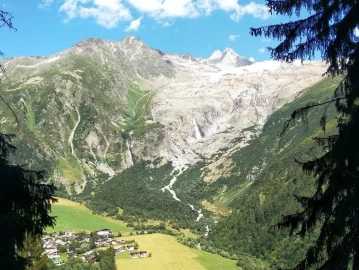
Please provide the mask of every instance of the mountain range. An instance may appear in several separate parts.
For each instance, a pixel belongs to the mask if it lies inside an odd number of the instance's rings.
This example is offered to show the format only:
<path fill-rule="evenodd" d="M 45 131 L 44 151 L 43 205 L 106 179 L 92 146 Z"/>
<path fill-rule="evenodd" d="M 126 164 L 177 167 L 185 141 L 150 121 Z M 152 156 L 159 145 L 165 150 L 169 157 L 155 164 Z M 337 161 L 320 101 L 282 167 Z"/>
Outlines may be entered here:
<path fill-rule="evenodd" d="M 135 37 L 129 36 L 118 42 L 93 38 L 81 41 L 65 51 L 46 57 L 19 57 L 2 60 L 9 81 L 5 80 L 3 88 L 22 122 L 17 126 L 14 118 L 2 113 L 6 123 L 3 127 L 7 131 L 35 138 L 30 142 L 42 145 L 35 155 L 39 158 L 51 160 L 54 180 L 64 183 L 74 182 L 76 185 L 101 174 L 113 175 L 133 165 L 136 159 L 152 160 L 158 158 L 166 162 L 170 161 L 177 167 L 192 165 L 204 158 L 210 159 L 220 148 L 229 147 L 228 154 L 246 144 L 246 140 L 259 131 L 271 113 L 294 99 L 307 87 L 320 80 L 326 66 L 320 62 L 296 63 L 291 64 L 269 61 L 254 63 L 238 55 L 232 50 L 227 48 L 222 52 L 216 51 L 209 59 L 199 60 L 192 57 L 170 54 L 151 48 Z M 208 181 L 216 181 L 216 175 L 208 176 Z M 232 143 L 239 137 L 244 138 L 240 143 Z M 244 131 L 250 127 L 255 127 L 253 132 Z"/>
<path fill-rule="evenodd" d="M 329 98 L 333 83 L 322 77 L 326 69 L 325 63 L 318 61 L 295 61 L 291 63 L 272 61 L 259 62 L 240 56 L 230 48 L 215 52 L 207 59 L 198 59 L 189 54 L 177 55 L 152 48 L 136 37 L 129 36 L 118 42 L 93 38 L 81 41 L 65 51 L 45 57 L 16 57 L 0 61 L 7 75 L 1 74 L 3 92 L 12 108 L 0 110 L 1 132 L 18 134 L 14 142 L 19 150 L 13 161 L 19 163 L 27 163 L 30 168 L 47 170 L 50 181 L 59 185 L 60 196 L 68 196 L 84 202 L 96 212 L 109 214 L 131 222 L 139 218 L 153 218 L 167 221 L 196 231 L 204 237 L 201 243 L 210 252 L 227 252 L 250 261 L 255 256 L 254 264 L 262 266 L 261 260 L 270 261 L 262 265 L 279 265 L 270 255 L 276 253 L 284 266 L 288 266 L 293 258 L 282 253 L 285 238 L 281 236 L 270 237 L 266 233 L 267 228 L 281 213 L 296 209 L 293 203 L 288 203 L 291 193 L 302 190 L 308 192 L 311 188 L 293 184 L 292 173 L 300 180 L 299 173 L 289 161 L 296 155 L 305 156 L 303 150 L 317 151 L 307 140 L 319 132 L 315 125 L 319 119 L 319 112 L 312 114 L 308 131 L 297 125 L 292 128 L 283 143 L 277 136 L 285 120 L 293 110 L 307 102 Z M 276 209 L 274 201 L 276 191 L 282 202 L 281 209 Z M 272 243 L 263 252 L 255 248 L 268 241 Z M 220 237 L 228 240 L 229 246 L 218 243 Z M 252 223 L 254 218 L 258 218 L 257 223 Z"/>

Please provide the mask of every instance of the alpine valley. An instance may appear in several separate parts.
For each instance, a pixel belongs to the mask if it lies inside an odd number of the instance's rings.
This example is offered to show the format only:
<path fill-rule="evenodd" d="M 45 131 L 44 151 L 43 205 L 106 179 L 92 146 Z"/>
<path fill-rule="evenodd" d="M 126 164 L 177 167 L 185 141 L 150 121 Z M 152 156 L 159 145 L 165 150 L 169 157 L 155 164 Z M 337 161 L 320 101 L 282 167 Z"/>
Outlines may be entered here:
<path fill-rule="evenodd" d="M 179 241 L 238 261 L 237 265 L 245 269 L 273 269 L 293 267 L 315 236 L 303 240 L 275 227 L 283 214 L 293 213 L 300 208 L 292 194 L 311 194 L 314 187 L 313 176 L 304 174 L 293 159 L 307 160 L 321 154 L 311 137 L 323 135 L 318 125 L 323 112 L 319 109 L 312 110 L 307 117 L 292 126 L 285 135 L 278 137 L 285 121 L 295 109 L 308 103 L 327 100 L 331 97 L 338 79 L 323 77 L 326 67 L 325 63 L 319 61 L 286 63 L 273 61 L 258 62 L 240 56 L 230 48 L 215 52 L 207 59 L 198 59 L 189 54 L 177 55 L 151 48 L 135 37 L 129 36 L 120 41 L 110 41 L 93 38 L 81 41 L 65 51 L 47 57 L 18 57 L 0 60 L 6 71 L 6 77 L 1 73 L 1 88 L 16 115 L 4 107 L 0 112 L 1 132 L 17 134 L 14 143 L 20 149 L 13 162 L 27 163 L 31 169 L 47 169 L 49 180 L 58 186 L 58 195 L 82 202 L 96 213 L 103 213 L 133 224 L 150 219 L 168 222 L 174 228 L 187 228 L 199 236 L 191 239 L 178 237 Z M 335 108 L 327 107 L 326 112 L 328 121 L 326 133 L 336 132 Z"/>

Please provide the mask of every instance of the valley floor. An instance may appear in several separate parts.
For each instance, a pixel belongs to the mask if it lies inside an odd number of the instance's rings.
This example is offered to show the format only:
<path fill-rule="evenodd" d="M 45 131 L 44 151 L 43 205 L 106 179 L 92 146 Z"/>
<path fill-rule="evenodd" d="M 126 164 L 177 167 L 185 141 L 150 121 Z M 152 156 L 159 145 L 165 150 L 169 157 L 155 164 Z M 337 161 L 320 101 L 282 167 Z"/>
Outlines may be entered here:
<path fill-rule="evenodd" d="M 161 234 L 152 234 L 148 235 L 128 236 L 120 238 L 127 240 L 134 239 L 139 244 L 140 250 L 146 250 L 147 252 L 152 254 L 152 256 L 147 258 L 133 259 L 126 257 L 125 258 L 120 254 L 116 256 L 116 261 L 117 269 L 156 270 L 166 269 L 177 270 L 213 270 L 222 269 L 231 270 L 238 269 L 236 266 L 236 261 L 227 259 L 220 256 L 185 246 L 176 241 L 175 237 Z"/>
<path fill-rule="evenodd" d="M 236 267 L 236 261 L 229 259 L 197 249 L 188 247 L 178 242 L 174 236 L 157 233 L 141 235 L 125 236 L 119 238 L 125 240 L 135 240 L 139 246 L 139 251 L 144 250 L 149 254 L 151 253 L 151 257 L 134 259 L 130 259 L 129 252 L 120 253 L 116 255 L 116 261 L 117 269 L 155 270 L 169 269 L 174 270 L 215 270 L 220 269 L 231 270 L 240 269 Z M 69 230 L 80 231 L 95 231 L 104 228 L 110 229 L 113 232 L 129 232 L 134 229 L 127 226 L 121 221 L 97 215 L 92 214 L 91 210 L 76 202 L 61 198 L 58 198 L 59 201 L 52 206 L 52 216 L 56 216 L 56 227 L 47 229 L 48 232 Z M 186 231 L 183 232 L 188 236 L 196 237 Z M 66 255 L 62 253 L 64 261 L 66 261 Z"/>

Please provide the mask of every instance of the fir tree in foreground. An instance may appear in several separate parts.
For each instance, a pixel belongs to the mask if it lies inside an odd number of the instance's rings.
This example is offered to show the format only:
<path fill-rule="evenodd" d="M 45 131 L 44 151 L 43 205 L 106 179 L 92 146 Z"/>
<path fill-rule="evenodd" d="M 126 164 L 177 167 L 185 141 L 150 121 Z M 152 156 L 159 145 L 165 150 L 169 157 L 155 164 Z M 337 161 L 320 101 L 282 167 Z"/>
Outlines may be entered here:
<path fill-rule="evenodd" d="M 279 46 L 267 49 L 271 52 L 272 58 L 289 62 L 298 59 L 304 60 L 313 58 L 316 53 L 321 53 L 322 59 L 328 63 L 327 75 L 335 76 L 340 75 L 343 79 L 335 91 L 332 99 L 322 103 L 313 103 L 294 111 L 284 127 L 283 132 L 298 118 L 305 118 L 309 110 L 319 106 L 323 106 L 323 114 L 320 124 L 325 132 L 326 123 L 325 106 L 334 102 L 339 115 L 337 119 L 338 134 L 314 139 L 324 148 L 324 155 L 308 161 L 296 161 L 301 165 L 304 172 L 314 174 L 316 181 L 316 191 L 311 197 L 296 197 L 303 207 L 301 212 L 283 217 L 279 227 L 289 227 L 293 233 L 303 236 L 319 228 L 319 234 L 315 242 L 307 251 L 305 258 L 298 263 L 295 269 L 359 269 L 359 43 L 358 38 L 355 34 L 359 26 L 359 0 L 268 0 L 267 5 L 272 13 L 291 16 L 294 14 L 299 17 L 305 10 L 309 13 L 308 17 L 282 24 L 268 26 L 257 28 L 251 28 L 251 35 L 269 37 L 280 40 Z"/>
<path fill-rule="evenodd" d="M 44 228 L 55 225 L 55 218 L 50 216 L 51 204 L 57 200 L 53 196 L 56 188 L 53 185 L 43 184 L 44 175 L 44 171 L 32 171 L 18 165 L 12 165 L 8 159 L 11 151 L 15 151 L 15 147 L 8 142 L 12 136 L 0 134 L 0 240 L 0 269 L 25 269 L 26 265 L 33 263 L 31 256 L 21 256 L 21 251 L 24 247 L 26 237 L 30 235 L 34 238 L 42 235 Z"/>
<path fill-rule="evenodd" d="M 44 176 L 44 171 L 34 171 L 26 169 L 24 166 L 14 165 L 9 161 L 10 154 L 16 152 L 16 147 L 11 144 L 12 135 L 8 135 L 0 133 L 0 269 L 12 270 L 13 269 L 46 269 L 45 260 L 40 258 L 42 247 L 41 241 L 37 241 L 39 236 L 41 236 L 44 229 L 55 224 L 55 218 L 50 216 L 51 204 L 57 200 L 53 197 L 56 188 L 53 185 L 43 184 Z M 11 22 L 12 16 L 10 13 L 0 10 L 0 27 L 6 26 L 10 29 L 14 29 Z M 7 102 L 6 98 L 1 92 L 0 97 L 0 104 L 4 105 L 1 109 L 11 109 L 11 107 Z M 1 72 L 4 72 L 4 68 L 0 65 Z M 29 246 L 33 246 L 30 252 Z M 27 250 L 26 255 L 23 250 Z"/>

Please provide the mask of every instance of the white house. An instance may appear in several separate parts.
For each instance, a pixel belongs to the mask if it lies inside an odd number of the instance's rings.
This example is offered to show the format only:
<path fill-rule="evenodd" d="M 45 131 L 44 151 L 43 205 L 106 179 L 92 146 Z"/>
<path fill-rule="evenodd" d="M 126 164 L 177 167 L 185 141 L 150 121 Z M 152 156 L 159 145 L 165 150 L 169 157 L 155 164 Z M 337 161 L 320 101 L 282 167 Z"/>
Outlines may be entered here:
<path fill-rule="evenodd" d="M 114 247 L 115 254 L 116 253 L 125 252 L 126 248 L 125 246 L 118 246 Z"/>
<path fill-rule="evenodd" d="M 143 258 L 147 257 L 147 252 L 145 251 L 140 251 L 139 254 L 139 256 Z"/>
<path fill-rule="evenodd" d="M 102 229 L 97 231 L 97 235 L 105 237 L 107 237 L 111 236 L 111 233 L 109 229 Z"/>
<path fill-rule="evenodd" d="M 46 251 L 41 254 L 44 255 L 48 255 L 46 256 L 50 259 L 59 258 L 60 256 L 60 255 L 57 249 L 46 249 L 48 250 L 44 250 Z"/>

